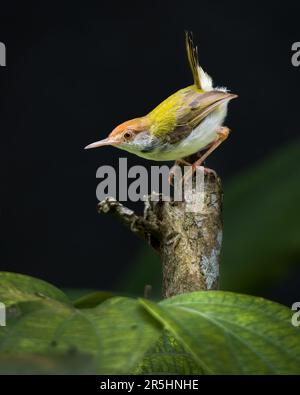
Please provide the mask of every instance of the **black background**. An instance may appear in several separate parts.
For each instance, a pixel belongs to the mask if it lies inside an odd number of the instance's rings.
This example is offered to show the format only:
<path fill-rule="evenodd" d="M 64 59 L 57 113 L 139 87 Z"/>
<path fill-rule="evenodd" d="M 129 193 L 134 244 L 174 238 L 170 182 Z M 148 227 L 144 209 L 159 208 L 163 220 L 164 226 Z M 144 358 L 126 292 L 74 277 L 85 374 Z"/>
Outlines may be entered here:
<path fill-rule="evenodd" d="M 1 171 L 1 205 L 0 220 L 1 232 L 0 269 L 24 273 L 40 277 L 61 286 L 115 289 L 116 279 L 122 277 L 143 244 L 112 218 L 97 215 L 95 191 L 97 183 L 95 175 L 98 166 L 106 164 L 117 166 L 119 156 L 128 156 L 129 165 L 146 163 L 142 159 L 109 147 L 86 152 L 82 148 L 91 142 L 104 137 L 118 124 L 126 120 L 146 113 L 170 94 L 192 82 L 186 59 L 184 45 L 184 29 L 192 30 L 200 51 L 200 63 L 213 77 L 217 85 L 226 86 L 240 97 L 231 103 L 226 124 L 233 130 L 230 139 L 210 157 L 208 164 L 224 178 L 226 194 L 226 180 L 264 157 L 273 150 L 299 135 L 299 97 L 300 69 L 291 65 L 292 43 L 300 40 L 300 3 L 295 1 L 273 2 L 197 1 L 56 2 L 0 2 L 0 40 L 7 46 L 7 67 L 0 67 Z"/>

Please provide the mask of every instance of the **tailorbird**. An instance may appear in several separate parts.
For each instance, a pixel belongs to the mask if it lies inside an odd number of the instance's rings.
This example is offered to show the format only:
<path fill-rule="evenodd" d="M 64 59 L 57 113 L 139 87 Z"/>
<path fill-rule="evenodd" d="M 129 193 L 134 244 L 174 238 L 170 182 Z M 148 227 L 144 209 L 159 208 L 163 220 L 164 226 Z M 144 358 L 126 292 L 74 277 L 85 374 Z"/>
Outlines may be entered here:
<path fill-rule="evenodd" d="M 217 148 L 228 136 L 229 128 L 222 126 L 227 113 L 228 102 L 238 96 L 228 92 L 227 88 L 213 88 L 212 78 L 199 66 L 197 47 L 193 44 L 192 32 L 186 32 L 186 48 L 188 60 L 193 74 L 194 84 L 180 90 L 170 96 L 162 102 L 147 115 L 129 120 L 119 125 L 104 139 L 93 143 L 85 147 L 87 149 L 110 145 L 150 160 L 161 161 L 167 161 L 174 160 L 178 163 L 191 164 L 183 159 L 200 151 L 206 150 L 204 154 L 193 164 L 193 168 L 201 165 L 211 152 Z"/>

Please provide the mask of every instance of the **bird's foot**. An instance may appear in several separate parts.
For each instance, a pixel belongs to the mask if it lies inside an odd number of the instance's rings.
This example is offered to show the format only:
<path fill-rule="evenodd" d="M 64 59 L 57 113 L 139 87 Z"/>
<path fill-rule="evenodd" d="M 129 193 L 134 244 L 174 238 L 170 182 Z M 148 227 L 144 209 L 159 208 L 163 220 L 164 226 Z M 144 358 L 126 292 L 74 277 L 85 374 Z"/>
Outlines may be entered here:
<path fill-rule="evenodd" d="M 176 170 L 179 165 L 184 165 L 191 166 L 191 164 L 185 160 L 183 159 L 178 159 L 180 160 L 176 160 L 174 165 L 172 167 L 169 172 L 168 180 L 170 185 L 174 186 L 174 178 L 176 174 Z M 183 178 L 182 176 L 182 180 L 183 182 Z"/>
<path fill-rule="evenodd" d="M 193 164 L 187 173 L 182 178 L 182 183 L 186 183 L 192 176 L 193 178 L 194 173 L 195 173 L 198 166 L 197 166 Z M 212 169 L 205 167 L 203 167 L 204 175 L 213 175 L 216 179 L 217 177 L 217 173 Z"/>
<path fill-rule="evenodd" d="M 209 175 L 213 175 L 216 179 L 217 177 L 217 172 L 216 174 L 215 170 L 205 167 L 204 168 L 204 174 Z"/>

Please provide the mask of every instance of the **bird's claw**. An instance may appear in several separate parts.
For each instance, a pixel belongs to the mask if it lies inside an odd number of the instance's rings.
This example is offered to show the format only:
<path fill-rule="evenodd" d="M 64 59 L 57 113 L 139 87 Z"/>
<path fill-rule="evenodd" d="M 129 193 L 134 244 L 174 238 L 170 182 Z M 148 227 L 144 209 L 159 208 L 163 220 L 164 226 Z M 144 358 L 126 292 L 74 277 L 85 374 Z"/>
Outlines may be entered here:
<path fill-rule="evenodd" d="M 212 174 L 216 179 L 217 177 L 217 173 L 212 169 L 205 167 L 204 168 L 204 174 L 210 175 Z"/>

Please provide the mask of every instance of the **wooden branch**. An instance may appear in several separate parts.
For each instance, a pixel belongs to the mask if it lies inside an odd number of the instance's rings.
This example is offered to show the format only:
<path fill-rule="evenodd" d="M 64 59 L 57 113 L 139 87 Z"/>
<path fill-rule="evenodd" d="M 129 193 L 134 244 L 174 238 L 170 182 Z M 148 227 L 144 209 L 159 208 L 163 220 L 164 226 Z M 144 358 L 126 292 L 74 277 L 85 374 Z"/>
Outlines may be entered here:
<path fill-rule="evenodd" d="M 160 254 L 162 264 L 163 278 L 162 293 L 165 298 L 175 295 L 193 291 L 218 289 L 219 279 L 219 263 L 222 238 L 222 221 L 221 217 L 222 203 L 222 193 L 220 179 L 213 173 L 207 173 L 204 179 L 204 204 L 201 212 L 191 212 L 186 210 L 186 202 L 162 201 L 161 197 L 154 199 L 152 195 L 148 196 L 145 202 L 144 216 L 138 216 L 131 210 L 125 207 L 113 198 L 108 198 L 98 204 L 98 213 L 111 213 L 118 217 L 132 232 L 140 236 Z"/>
<path fill-rule="evenodd" d="M 150 245 L 155 249 L 157 249 L 161 235 L 158 224 L 157 225 L 156 221 L 147 220 L 144 218 L 135 214 L 134 211 L 126 207 L 119 202 L 113 197 L 109 197 L 101 201 L 98 205 L 98 213 L 110 213 L 116 216 L 125 226 L 129 227 L 131 231 L 146 241 Z"/>

